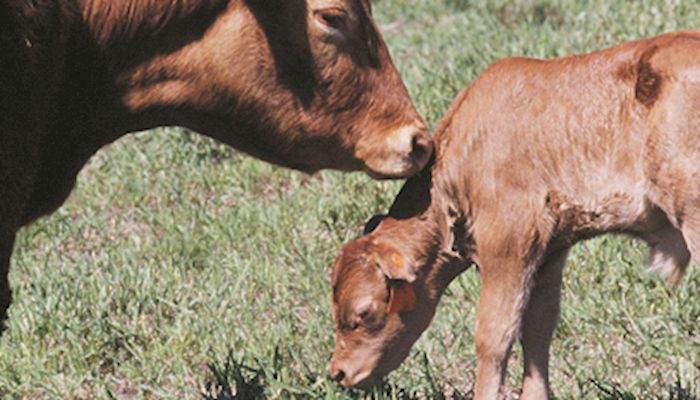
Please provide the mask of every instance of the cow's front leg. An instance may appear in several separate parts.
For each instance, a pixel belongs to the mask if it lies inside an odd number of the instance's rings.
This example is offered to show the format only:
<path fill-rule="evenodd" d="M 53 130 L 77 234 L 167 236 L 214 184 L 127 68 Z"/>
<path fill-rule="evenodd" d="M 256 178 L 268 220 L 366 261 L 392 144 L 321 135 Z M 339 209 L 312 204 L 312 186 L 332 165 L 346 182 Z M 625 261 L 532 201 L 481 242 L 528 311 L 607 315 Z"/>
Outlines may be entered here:
<path fill-rule="evenodd" d="M 522 392 L 520 398 L 524 400 L 540 400 L 549 398 L 548 363 L 551 339 L 559 319 L 561 286 L 563 268 L 567 258 L 568 250 L 547 257 L 547 258 L 537 270 L 533 278 L 533 285 L 528 303 L 523 315 L 521 343 L 523 347 L 524 365 L 524 371 Z"/>
<path fill-rule="evenodd" d="M 532 272 L 526 264 L 519 260 L 498 258 L 486 259 L 482 258 L 480 268 L 482 283 L 480 297 L 477 308 L 477 324 L 475 338 L 478 359 L 477 364 L 477 379 L 475 393 L 475 400 L 493 400 L 498 398 L 503 384 L 507 360 L 513 343 L 520 333 L 521 318 L 527 301 Z"/>
<path fill-rule="evenodd" d="M 10 263 L 10 258 L 12 253 L 15 236 L 15 233 L 9 230 L 3 231 L 0 227 L 0 333 L 4 331 L 5 327 L 5 322 L 7 318 L 7 311 L 12 301 L 11 291 L 8 279 L 8 275 Z"/>

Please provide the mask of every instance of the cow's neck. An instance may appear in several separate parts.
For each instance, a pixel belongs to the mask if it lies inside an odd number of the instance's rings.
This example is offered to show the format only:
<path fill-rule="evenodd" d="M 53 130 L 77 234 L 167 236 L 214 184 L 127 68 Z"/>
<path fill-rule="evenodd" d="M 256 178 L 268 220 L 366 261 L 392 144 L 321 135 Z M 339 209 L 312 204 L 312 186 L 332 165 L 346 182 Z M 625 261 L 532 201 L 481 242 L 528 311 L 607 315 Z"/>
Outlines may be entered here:
<path fill-rule="evenodd" d="M 161 0 L 123 0 L 119 1 L 101 0 L 76 0 L 79 14 L 83 23 L 98 46 L 102 48 L 125 46 L 132 47 L 141 45 L 141 41 L 159 37 L 159 42 L 165 37 L 180 36 L 183 32 L 196 37 L 196 31 L 205 29 L 209 26 L 211 21 L 225 6 L 231 0 L 179 0 L 175 1 Z"/>
<path fill-rule="evenodd" d="M 229 1 L 225 0 L 186 0 L 170 1 L 148 0 L 139 1 L 73 0 L 54 8 L 54 20 L 61 20 L 61 49 L 51 61 L 58 88 L 54 95 L 57 110 L 51 117 L 49 129 L 54 137 L 59 135 L 66 150 L 66 159 L 72 161 L 66 169 L 67 174 L 75 174 L 95 151 L 127 133 L 163 125 L 175 125 L 177 121 L 170 121 L 164 110 L 176 107 L 175 102 L 168 103 L 162 92 L 150 91 L 151 97 L 142 96 L 138 102 L 129 99 L 136 89 L 179 80 L 178 54 L 190 44 L 201 38 Z M 48 36 L 41 39 L 55 47 L 57 41 Z M 184 96 L 184 92 L 170 89 L 171 97 Z"/>
<path fill-rule="evenodd" d="M 225 9 L 230 0 L 188 0 L 168 1 L 150 0 L 136 1 L 76 0 L 80 21 L 74 24 L 73 41 L 69 44 L 66 74 L 67 83 L 70 88 L 66 93 L 78 107 L 89 105 L 92 113 L 95 124 L 94 128 L 106 133 L 102 141 L 107 143 L 128 132 L 147 129 L 161 125 L 174 125 L 178 123 L 164 110 L 178 106 L 176 99 L 184 99 L 187 88 L 183 85 L 178 87 L 176 82 L 185 82 L 181 75 L 186 74 L 181 66 L 182 52 L 204 36 L 207 30 Z"/>
<path fill-rule="evenodd" d="M 154 102 L 150 110 L 130 108 L 123 100 L 130 88 L 120 87 L 119 76 L 125 71 L 147 67 L 154 60 L 176 53 L 203 33 L 229 1 L 225 0 L 179 0 L 174 2 L 154 0 L 135 1 L 66 0 L 46 3 L 45 7 L 37 9 L 44 14 L 37 16 L 31 2 L 17 2 L 18 24 L 24 27 L 27 52 L 37 77 L 33 94 L 43 126 L 44 137 L 40 152 L 40 163 L 34 190 L 28 203 L 22 223 L 26 224 L 60 206 L 71 191 L 78 173 L 85 163 L 97 150 L 127 133 L 163 125 L 174 125 L 177 121 L 170 122 L 171 115 L 158 115 L 158 102 Z M 149 13 L 159 9 L 167 14 L 167 18 L 159 18 L 158 14 Z M 137 6 L 148 13 L 137 15 Z M 130 82 L 138 86 L 143 82 Z"/>

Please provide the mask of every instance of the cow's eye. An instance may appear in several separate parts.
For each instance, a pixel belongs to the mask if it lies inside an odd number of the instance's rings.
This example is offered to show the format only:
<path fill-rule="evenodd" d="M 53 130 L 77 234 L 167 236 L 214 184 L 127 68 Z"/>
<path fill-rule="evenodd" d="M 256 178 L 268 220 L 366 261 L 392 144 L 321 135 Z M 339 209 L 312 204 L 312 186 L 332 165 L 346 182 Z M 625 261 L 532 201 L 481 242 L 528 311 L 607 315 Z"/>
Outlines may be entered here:
<path fill-rule="evenodd" d="M 348 17 L 346 12 L 339 8 L 326 8 L 324 9 L 316 10 L 314 13 L 315 18 L 319 24 L 332 33 L 338 34 L 342 34 L 346 32 L 348 25 Z"/>

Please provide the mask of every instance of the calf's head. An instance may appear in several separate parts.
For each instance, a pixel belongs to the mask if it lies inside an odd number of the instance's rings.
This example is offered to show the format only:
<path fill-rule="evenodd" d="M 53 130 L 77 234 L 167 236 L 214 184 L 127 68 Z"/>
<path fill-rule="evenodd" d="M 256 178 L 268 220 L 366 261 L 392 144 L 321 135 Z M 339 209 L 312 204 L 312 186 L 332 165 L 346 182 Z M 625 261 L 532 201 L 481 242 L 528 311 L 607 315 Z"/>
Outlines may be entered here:
<path fill-rule="evenodd" d="M 402 235 L 401 230 L 392 231 L 392 227 L 398 228 L 402 221 L 388 219 L 383 221 L 377 231 L 347 244 L 339 252 L 332 271 L 333 294 L 331 299 L 336 329 L 336 342 L 334 354 L 328 370 L 332 378 L 347 387 L 369 387 L 380 378 L 396 368 L 407 356 L 411 347 L 428 325 L 434 315 L 436 302 L 428 299 L 430 290 L 426 285 L 426 278 L 414 268 L 418 261 L 401 244 Z"/>

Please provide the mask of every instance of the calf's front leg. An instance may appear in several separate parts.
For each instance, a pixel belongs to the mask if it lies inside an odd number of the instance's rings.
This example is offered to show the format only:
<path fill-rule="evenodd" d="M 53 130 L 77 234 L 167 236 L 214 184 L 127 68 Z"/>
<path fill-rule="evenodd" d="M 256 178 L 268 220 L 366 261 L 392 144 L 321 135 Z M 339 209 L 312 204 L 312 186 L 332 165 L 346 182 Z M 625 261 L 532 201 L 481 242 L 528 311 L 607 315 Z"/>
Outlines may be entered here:
<path fill-rule="evenodd" d="M 519 334 L 522 315 L 527 302 L 532 273 L 531 268 L 519 260 L 505 259 L 496 257 L 489 259 L 482 258 L 480 268 L 482 286 L 477 309 L 477 324 L 475 338 L 478 359 L 477 364 L 477 378 L 475 392 L 475 400 L 493 400 L 499 398 L 504 379 L 506 364 L 513 343 Z"/>
<path fill-rule="evenodd" d="M 523 347 L 524 365 L 523 387 L 520 398 L 524 400 L 543 400 L 549 398 L 549 385 L 548 366 L 549 352 L 552 336 L 557 325 L 560 313 L 560 302 L 562 275 L 569 249 L 549 256 L 536 271 L 533 280 L 533 287 L 523 317 L 521 342 Z"/>

